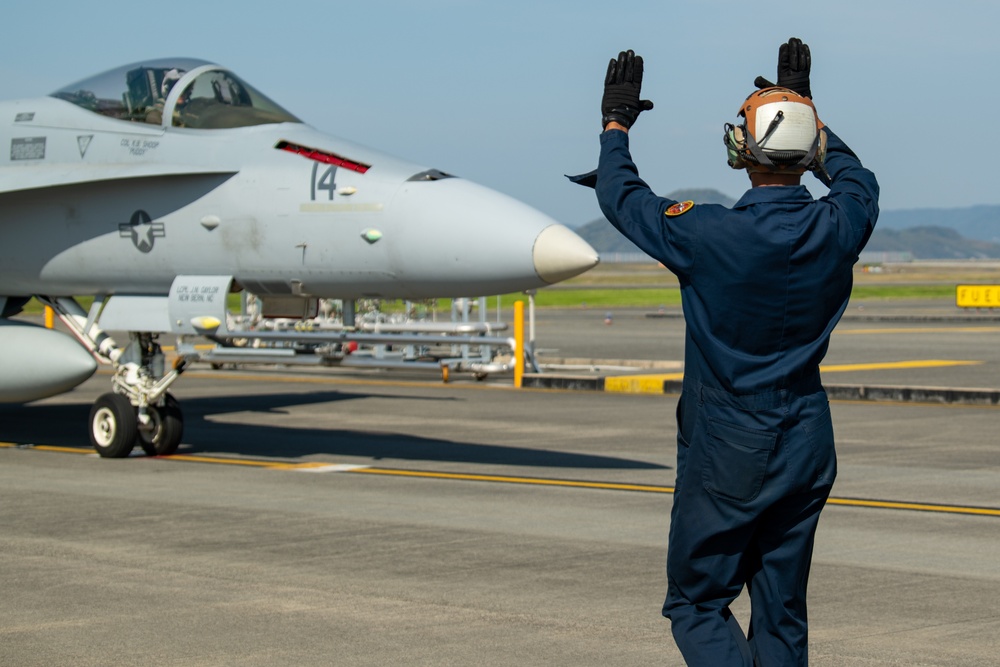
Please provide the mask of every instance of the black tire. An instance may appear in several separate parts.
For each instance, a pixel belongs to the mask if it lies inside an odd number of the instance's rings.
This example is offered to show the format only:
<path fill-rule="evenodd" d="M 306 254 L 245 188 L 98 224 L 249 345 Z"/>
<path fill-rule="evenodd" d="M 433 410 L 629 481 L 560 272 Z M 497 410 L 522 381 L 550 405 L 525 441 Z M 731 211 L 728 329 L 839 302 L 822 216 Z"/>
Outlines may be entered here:
<path fill-rule="evenodd" d="M 153 421 L 154 427 L 151 431 L 138 430 L 138 442 L 146 454 L 150 456 L 167 456 L 176 453 L 183 434 L 183 417 L 178 402 L 170 393 L 165 396 L 165 403 L 164 407 L 151 406 L 148 410 L 150 416 Z"/>
<path fill-rule="evenodd" d="M 92 445 L 100 456 L 106 458 L 123 458 L 128 456 L 134 447 L 138 432 L 138 423 L 136 410 L 127 398 L 119 394 L 105 393 L 96 400 L 90 412 L 90 439 Z"/>

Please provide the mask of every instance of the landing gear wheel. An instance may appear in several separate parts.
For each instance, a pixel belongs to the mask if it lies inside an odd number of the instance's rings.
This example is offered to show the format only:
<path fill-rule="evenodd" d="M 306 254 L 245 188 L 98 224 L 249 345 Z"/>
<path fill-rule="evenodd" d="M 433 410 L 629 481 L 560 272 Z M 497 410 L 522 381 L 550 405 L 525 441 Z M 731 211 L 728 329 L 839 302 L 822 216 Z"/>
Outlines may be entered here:
<path fill-rule="evenodd" d="M 90 440 L 95 449 L 102 458 L 120 458 L 127 457 L 133 448 L 138 434 L 138 422 L 136 410 L 127 398 L 119 394 L 105 393 L 96 400 L 90 412 Z"/>
<path fill-rule="evenodd" d="M 152 406 L 147 409 L 151 420 L 152 429 L 148 430 L 138 429 L 138 443 L 148 456 L 167 456 L 175 453 L 180 443 L 183 433 L 183 418 L 178 402 L 170 393 L 165 396 L 165 403 L 164 407 Z"/>

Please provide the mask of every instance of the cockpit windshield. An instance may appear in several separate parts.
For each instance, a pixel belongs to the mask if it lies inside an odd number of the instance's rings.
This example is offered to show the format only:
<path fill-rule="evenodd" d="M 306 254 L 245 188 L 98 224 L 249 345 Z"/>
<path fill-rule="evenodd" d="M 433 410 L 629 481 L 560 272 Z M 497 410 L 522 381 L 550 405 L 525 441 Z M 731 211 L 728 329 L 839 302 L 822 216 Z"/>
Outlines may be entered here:
<path fill-rule="evenodd" d="M 175 58 L 128 65 L 73 84 L 53 93 L 53 97 L 65 100 L 96 113 L 118 119 L 135 122 L 205 129 L 224 129 L 257 125 L 300 121 L 261 93 L 224 68 L 200 60 Z M 165 113 L 170 122 L 164 122 Z"/>

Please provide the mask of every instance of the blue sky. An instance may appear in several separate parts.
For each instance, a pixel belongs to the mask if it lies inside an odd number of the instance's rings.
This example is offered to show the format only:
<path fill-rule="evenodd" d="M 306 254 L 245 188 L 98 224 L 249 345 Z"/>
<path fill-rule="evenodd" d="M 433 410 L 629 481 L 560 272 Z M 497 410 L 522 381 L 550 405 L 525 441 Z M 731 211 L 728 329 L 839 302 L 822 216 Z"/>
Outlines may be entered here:
<path fill-rule="evenodd" d="M 718 1 L 609 3 L 588 1 L 380 0 L 267 3 L 238 2 L 90 3 L 18 2 L 4 12 L 5 36 L 0 42 L 0 79 L 5 99 L 45 95 L 72 82 L 130 62 L 165 56 L 191 56 L 222 63 L 305 121 L 321 130 L 478 182 L 515 196 L 569 225 L 581 225 L 601 215 L 591 191 L 567 183 L 562 174 L 586 171 L 596 165 L 603 77 L 608 60 L 623 49 L 633 49 L 646 59 L 644 95 L 657 105 L 632 130 L 632 148 L 642 176 L 662 195 L 681 187 L 713 187 L 736 199 L 749 186 L 745 174 L 727 168 L 721 136 L 758 74 L 774 77 L 778 44 L 795 35 L 810 44 L 813 56 L 812 90 L 820 115 L 859 155 L 881 180 L 883 209 L 1000 204 L 1000 168 L 993 149 L 1000 85 L 999 3 L 994 0 L 954 0 L 948 3 L 914 0 L 760 3 Z M 806 177 L 814 195 L 826 190 Z"/>

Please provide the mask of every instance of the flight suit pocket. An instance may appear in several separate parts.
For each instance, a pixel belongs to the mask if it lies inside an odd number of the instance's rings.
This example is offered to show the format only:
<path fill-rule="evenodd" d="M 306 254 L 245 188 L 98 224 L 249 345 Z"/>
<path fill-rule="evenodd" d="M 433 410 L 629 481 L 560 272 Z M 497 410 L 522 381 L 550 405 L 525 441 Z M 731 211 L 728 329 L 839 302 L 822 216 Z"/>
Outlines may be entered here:
<path fill-rule="evenodd" d="M 834 434 L 830 411 L 827 405 L 820 415 L 801 424 L 801 428 L 806 435 L 814 457 L 816 468 L 816 481 L 821 484 L 833 485 L 837 472 L 837 461 L 834 443 Z"/>
<path fill-rule="evenodd" d="M 757 497 L 762 488 L 770 455 L 776 444 L 777 433 L 751 429 L 709 418 L 705 450 L 706 454 L 702 471 L 704 488 L 710 493 L 721 498 L 738 502 L 749 502 Z"/>

